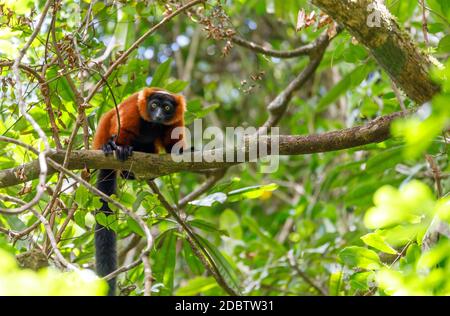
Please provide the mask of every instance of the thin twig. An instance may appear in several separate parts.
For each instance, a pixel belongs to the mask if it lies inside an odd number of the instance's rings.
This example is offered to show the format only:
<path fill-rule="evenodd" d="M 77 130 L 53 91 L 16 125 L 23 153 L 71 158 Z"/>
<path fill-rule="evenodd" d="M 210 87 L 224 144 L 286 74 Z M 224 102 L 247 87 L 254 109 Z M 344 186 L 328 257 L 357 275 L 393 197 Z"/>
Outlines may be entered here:
<path fill-rule="evenodd" d="M 67 216 L 65 220 L 58 231 L 56 235 L 56 241 L 58 244 L 61 239 L 61 237 L 67 226 L 72 219 L 75 212 L 78 208 L 78 204 L 74 202 L 72 206 L 69 210 Z"/>
<path fill-rule="evenodd" d="M 396 97 L 398 102 L 399 102 L 400 108 L 402 111 L 406 111 L 406 107 L 403 100 L 401 93 L 401 92 L 398 88 L 394 81 L 391 80 L 391 86 Z"/>
<path fill-rule="evenodd" d="M 294 269 L 298 276 L 299 276 L 308 284 L 317 291 L 320 295 L 324 296 L 328 295 L 327 294 L 326 290 L 322 288 L 309 278 L 309 276 L 299 268 L 294 257 L 293 253 L 290 250 L 287 255 L 290 266 Z"/>
<path fill-rule="evenodd" d="M 439 167 L 434 160 L 432 156 L 427 154 L 425 157 L 429 165 L 433 175 L 435 181 L 437 193 L 438 198 L 442 197 L 443 192 L 441 180 L 442 178 L 442 173 Z"/>
<path fill-rule="evenodd" d="M 151 291 L 153 278 L 152 275 L 152 271 L 148 256 L 142 256 L 142 260 L 144 267 L 144 296 L 151 296 Z"/>
<path fill-rule="evenodd" d="M 78 271 L 79 269 L 67 261 L 61 253 L 58 248 L 56 240 L 49 223 L 44 216 L 32 207 L 28 209 L 37 217 L 39 221 L 43 224 L 46 231 L 46 234 L 50 241 L 52 249 L 56 256 L 58 262 L 64 267 L 70 270 Z M 21 205 L 26 205 L 27 203 L 17 198 L 0 194 L 0 198 L 5 201 L 9 201 Z"/>
<path fill-rule="evenodd" d="M 121 250 L 118 256 L 118 259 L 119 263 L 123 263 L 125 260 L 125 258 L 129 251 L 133 249 L 138 245 L 141 240 L 141 236 L 137 234 L 133 234 L 131 239 L 127 245 L 122 249 Z"/>
<path fill-rule="evenodd" d="M 427 46 L 429 44 L 428 33 L 428 25 L 427 21 L 426 12 L 425 1 L 423 0 L 419 0 L 420 4 L 422 8 L 422 27 L 424 38 L 424 40 Z"/>

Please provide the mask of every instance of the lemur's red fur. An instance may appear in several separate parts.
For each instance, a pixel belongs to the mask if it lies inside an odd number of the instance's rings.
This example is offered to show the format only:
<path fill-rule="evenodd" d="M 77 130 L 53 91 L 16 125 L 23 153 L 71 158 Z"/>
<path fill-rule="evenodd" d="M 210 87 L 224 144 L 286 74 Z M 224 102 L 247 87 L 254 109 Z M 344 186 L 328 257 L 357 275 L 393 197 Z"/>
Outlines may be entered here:
<path fill-rule="evenodd" d="M 155 141 L 155 146 L 159 152 L 164 148 L 170 144 L 174 144 L 179 141 L 184 139 L 184 134 L 180 134 L 179 139 L 171 139 L 171 133 L 174 128 L 184 126 L 184 113 L 186 109 L 186 105 L 184 97 L 180 95 L 176 95 L 159 88 L 144 88 L 144 89 L 130 96 L 118 105 L 118 109 L 120 121 L 120 133 L 116 109 L 114 108 L 104 114 L 101 118 L 94 137 L 93 146 L 94 149 L 99 149 L 110 140 L 113 135 L 117 136 L 115 142 L 119 145 L 130 145 L 133 139 L 139 136 L 141 118 L 147 121 L 151 120 L 146 109 L 147 98 L 156 92 L 169 94 L 174 97 L 177 103 L 176 111 L 174 117 L 168 122 L 163 124 L 170 127 L 164 137 Z"/>

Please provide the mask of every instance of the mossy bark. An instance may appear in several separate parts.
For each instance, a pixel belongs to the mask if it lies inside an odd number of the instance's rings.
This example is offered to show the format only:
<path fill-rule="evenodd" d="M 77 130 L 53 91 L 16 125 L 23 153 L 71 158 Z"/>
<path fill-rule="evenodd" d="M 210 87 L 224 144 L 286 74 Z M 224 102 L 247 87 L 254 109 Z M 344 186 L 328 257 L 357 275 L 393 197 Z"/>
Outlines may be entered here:
<path fill-rule="evenodd" d="M 389 12 L 381 0 L 312 0 L 312 3 L 321 9 L 342 26 L 363 45 L 367 48 L 378 63 L 388 74 L 395 84 L 404 91 L 406 95 L 418 104 L 422 104 L 428 101 L 439 91 L 439 87 L 430 79 L 429 70 L 432 63 L 429 57 L 421 52 L 406 32 L 401 29 L 396 20 Z"/>

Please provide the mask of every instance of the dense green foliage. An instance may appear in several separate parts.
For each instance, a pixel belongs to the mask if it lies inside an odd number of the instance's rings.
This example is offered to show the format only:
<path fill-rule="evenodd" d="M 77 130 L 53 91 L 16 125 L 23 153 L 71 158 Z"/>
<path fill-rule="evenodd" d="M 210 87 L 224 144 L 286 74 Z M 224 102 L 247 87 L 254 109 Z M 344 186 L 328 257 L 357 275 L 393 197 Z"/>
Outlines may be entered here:
<path fill-rule="evenodd" d="M 448 139 L 450 92 L 450 6 L 448 0 L 427 0 L 428 42 L 424 40 L 422 10 L 418 2 L 388 0 L 386 5 L 415 43 L 445 66 L 432 70 L 433 78 L 442 85 L 442 91 L 416 115 L 394 123 L 392 130 L 394 137 L 386 141 L 347 150 L 307 155 L 281 156 L 278 171 L 268 174 L 260 173 L 256 162 L 234 166 L 207 192 L 182 209 L 183 218 L 195 233 L 202 250 L 208 254 L 222 278 L 235 292 L 247 295 L 389 295 L 397 294 L 450 295 L 450 244 L 444 228 L 439 240 L 426 249 L 422 238 L 436 220 L 450 224 Z M 146 39 L 108 78 L 108 83 L 94 95 L 86 112 L 88 136 L 92 137 L 100 116 L 129 95 L 146 86 L 157 86 L 185 94 L 188 101 L 187 122 L 202 118 L 204 127 L 261 126 L 267 118 L 267 104 L 277 96 L 308 63 L 308 56 L 286 59 L 272 58 L 230 43 L 222 35 L 215 38 L 194 15 L 180 14 Z M 143 34 L 167 14 L 163 1 L 84 1 L 65 1 L 55 16 L 55 37 L 64 56 L 64 67 L 53 60 L 55 52 L 50 31 L 52 9 L 41 31 L 22 61 L 40 74 L 48 82 L 49 96 L 62 144 L 66 146 L 79 113 L 76 96 L 64 74 L 68 74 L 84 98 L 109 66 Z M 296 93 L 279 125 L 281 134 L 315 134 L 363 124 L 371 119 L 401 110 L 399 100 L 388 76 L 370 56 L 365 48 L 344 30 L 330 44 L 314 76 Z M 153 280 L 152 295 L 222 295 L 228 293 L 207 270 L 182 229 L 144 182 L 119 180 L 120 190 L 115 199 L 140 216 L 150 228 L 155 240 L 150 255 Z M 142 228 L 132 219 L 118 210 L 116 216 L 93 215 L 100 203 L 87 188 L 67 178 L 48 218 L 51 223 L 62 255 L 70 262 L 83 269 L 93 269 L 94 259 L 93 236 L 95 220 L 115 230 L 119 237 L 119 263 L 125 265 L 138 258 L 145 245 Z M 325 29 L 314 26 L 295 31 L 299 9 L 320 11 L 303 0 L 211 1 L 204 8 L 202 13 L 222 31 L 231 29 L 244 38 L 282 51 L 314 41 Z M 11 68 L 1 62 L 12 61 L 34 30 L 29 21 L 37 19 L 45 1 L 5 1 L 0 18 L 0 134 L 40 148 L 39 135 L 20 113 Z M 38 220 L 30 211 L 17 215 L 0 215 L 1 240 L 0 265 L 0 294 L 80 294 L 42 285 L 57 279 L 57 287 L 84 280 L 71 274 L 61 277 L 52 270 L 19 272 L 6 253 L 17 255 L 35 248 L 51 250 L 43 224 L 17 239 L 7 231 L 21 232 Z M 24 71 L 21 75 L 28 112 L 44 130 L 52 148 L 56 147 L 43 94 L 36 78 Z M 158 178 L 156 182 L 170 203 L 174 203 L 206 181 L 204 175 L 187 171 Z M 12 143 L 0 142 L 0 171 L 37 159 L 31 151 Z M 123 295 L 143 295 L 145 277 L 143 263 L 118 276 Z M 0 193 L 29 201 L 35 196 L 38 179 L 26 183 L 0 189 Z M 3 285 L 21 281 L 30 279 L 29 290 L 18 292 L 5 290 Z M 33 208 L 43 212 L 51 200 L 53 192 L 50 188 Z M 75 285 L 78 290 L 90 289 L 86 294 L 104 293 L 103 283 L 92 283 L 92 287 Z M 86 149 L 82 126 L 74 139 L 73 149 Z M 54 189 L 60 175 L 48 177 L 48 187 Z M 418 106 L 406 97 L 400 96 L 407 109 Z M 15 207 L 14 203 L 0 200 L 0 207 Z M 98 64 L 89 62 L 109 51 Z M 90 183 L 95 183 L 96 173 L 92 170 Z M 213 12 L 226 13 L 226 19 Z M 52 255 L 49 264 L 55 266 Z M 115 41 L 108 49 L 112 37 Z"/>

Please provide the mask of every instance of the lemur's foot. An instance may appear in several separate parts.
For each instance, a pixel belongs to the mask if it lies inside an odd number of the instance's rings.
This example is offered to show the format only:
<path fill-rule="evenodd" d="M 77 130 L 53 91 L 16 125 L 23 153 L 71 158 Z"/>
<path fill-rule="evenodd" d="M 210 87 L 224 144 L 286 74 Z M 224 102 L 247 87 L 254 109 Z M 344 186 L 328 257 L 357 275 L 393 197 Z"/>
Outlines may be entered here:
<path fill-rule="evenodd" d="M 117 148 L 115 151 L 117 160 L 124 161 L 131 157 L 133 152 L 133 147 L 128 145 L 123 145 L 125 146 L 117 146 Z"/>
<path fill-rule="evenodd" d="M 118 147 L 112 139 L 107 142 L 109 143 L 104 144 L 102 147 L 102 151 L 104 152 L 105 156 L 107 156 L 114 153 L 114 150 Z"/>
<path fill-rule="evenodd" d="M 133 151 L 133 147 L 128 145 L 117 145 L 115 142 L 115 137 L 112 137 L 102 148 L 103 152 L 107 155 L 115 153 L 115 156 L 117 160 L 123 161 L 127 160 L 130 156 L 132 156 Z"/>

